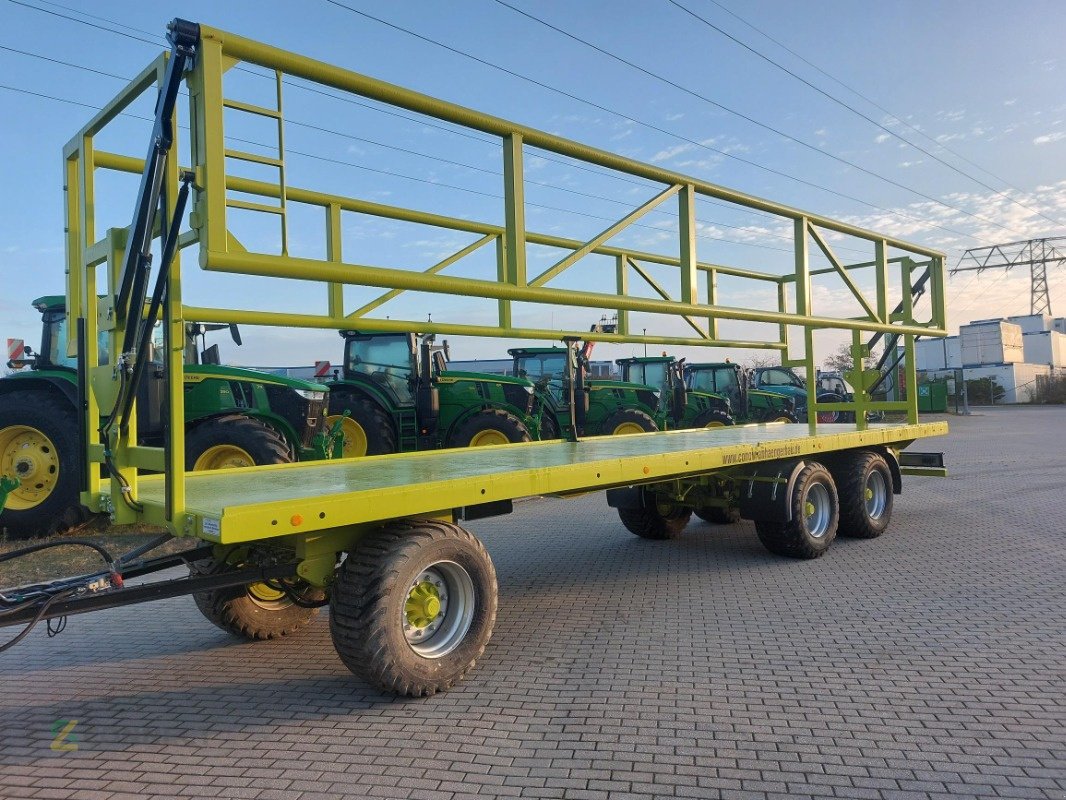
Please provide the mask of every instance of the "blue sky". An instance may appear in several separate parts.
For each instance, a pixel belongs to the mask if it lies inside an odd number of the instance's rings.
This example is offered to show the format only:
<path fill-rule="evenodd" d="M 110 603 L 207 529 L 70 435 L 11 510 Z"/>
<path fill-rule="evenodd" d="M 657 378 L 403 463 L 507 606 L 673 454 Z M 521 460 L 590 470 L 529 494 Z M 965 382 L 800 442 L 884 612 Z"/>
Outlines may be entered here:
<path fill-rule="evenodd" d="M 688 9 L 952 165 L 957 172 L 854 114 L 695 19 L 669 1 L 509 3 L 687 88 L 688 93 L 642 73 L 492 0 L 382 4 L 345 0 L 347 5 L 603 107 L 595 108 L 327 3 L 244 2 L 171 4 L 24 0 L 53 14 L 0 0 L 0 83 L 18 90 L 0 89 L 0 142 L 5 159 L 0 197 L 0 335 L 37 340 L 38 319 L 28 302 L 63 288 L 60 154 L 62 146 L 92 112 L 117 92 L 121 81 L 44 60 L 42 56 L 121 76 L 133 76 L 159 51 L 166 22 L 177 14 L 551 132 L 728 186 L 944 249 L 952 266 L 966 247 L 1065 233 L 1066 211 L 1066 60 L 1060 55 L 1066 4 L 1030 1 L 1010 7 L 991 2 L 798 3 L 677 0 Z M 287 129 L 291 184 L 489 222 L 501 221 L 498 145 L 292 89 L 286 95 Z M 527 153 L 529 228 L 582 240 L 658 192 L 654 187 L 582 170 Z M 786 228 L 772 218 L 701 204 L 700 259 L 782 272 L 791 260 Z M 477 237 L 355 216 L 345 219 L 345 257 L 355 262 L 423 269 Z M 208 305 L 237 296 L 242 307 L 314 312 L 325 308 L 319 286 L 201 274 L 188 258 L 187 302 Z M 950 281 L 951 322 L 1028 312 L 1028 274 L 959 276 Z M 340 357 L 339 340 L 330 332 L 248 330 L 242 351 L 222 345 L 235 363 L 295 364 Z M 383 308 L 381 313 L 417 319 L 491 322 L 493 304 L 412 295 Z M 652 213 L 617 240 L 655 252 L 671 253 L 676 220 Z M 99 226 L 128 224 L 133 186 L 101 180 Z M 293 253 L 321 255 L 320 217 L 296 210 L 289 225 Z M 515 309 L 526 324 L 585 326 L 599 311 Z M 140 156 L 146 144 L 147 124 L 131 118 L 118 123 L 107 147 Z M 581 289 L 609 280 L 608 265 L 591 259 L 557 284 Z M 269 252 L 278 233 L 261 223 L 232 222 L 245 243 Z M 502 355 L 506 342 L 453 339 L 454 358 Z M 838 287 L 826 285 L 816 295 L 817 313 L 855 313 Z M 765 306 L 769 298 L 726 280 L 721 287 L 725 304 Z M 1051 272 L 1052 310 L 1066 314 L 1066 266 Z M 491 259 L 478 255 L 447 274 L 488 276 Z M 809 144 L 802 146 L 693 96 L 693 92 Z M 261 141 L 264 133 L 235 119 L 226 134 Z M 531 271 L 560 257 L 560 252 L 531 249 Z M 377 293 L 351 288 L 345 293 L 349 311 Z M 262 81 L 234 79 L 233 93 L 262 91 Z M 735 325 L 722 332 L 745 337 L 761 335 L 755 327 Z M 812 63 L 806 63 L 743 23 L 727 9 Z M 633 346 L 600 350 L 611 358 L 630 353 Z M 871 176 L 836 159 L 848 160 L 889 180 Z M 100 28 L 158 41 L 154 46 Z M 841 250 L 841 256 L 862 260 L 862 251 Z M 657 320 L 633 321 L 659 331 Z M 824 72 L 862 93 L 854 95 Z"/>

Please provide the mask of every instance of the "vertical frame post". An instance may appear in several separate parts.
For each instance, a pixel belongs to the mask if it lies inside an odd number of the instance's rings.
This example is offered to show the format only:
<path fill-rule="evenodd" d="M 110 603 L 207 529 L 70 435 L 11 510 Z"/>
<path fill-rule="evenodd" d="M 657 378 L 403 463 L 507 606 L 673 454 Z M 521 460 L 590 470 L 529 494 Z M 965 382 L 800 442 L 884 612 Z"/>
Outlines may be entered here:
<path fill-rule="evenodd" d="M 805 316 L 811 316 L 811 287 L 809 263 L 809 249 L 807 232 L 808 222 L 807 217 L 797 217 L 794 223 L 796 313 Z M 815 431 L 817 418 L 815 354 L 814 349 L 813 330 L 809 325 L 804 327 L 804 361 L 807 392 L 807 421 L 811 433 Z"/>
<path fill-rule="evenodd" d="M 339 204 L 331 203 L 326 208 L 326 245 L 327 259 L 332 262 L 338 263 L 342 262 L 342 247 L 341 210 Z M 335 320 L 339 320 L 344 317 L 343 284 L 330 281 L 327 285 L 328 299 L 328 312 L 330 317 Z"/>
<path fill-rule="evenodd" d="M 889 323 L 888 290 L 888 266 L 887 243 L 883 240 L 876 240 L 875 245 L 875 268 L 877 321 L 883 323 Z M 904 288 L 905 292 L 909 291 L 909 285 Z"/>
<path fill-rule="evenodd" d="M 903 335 L 904 343 L 904 360 L 906 380 L 906 398 L 908 423 L 913 424 L 918 424 L 917 387 L 917 374 L 915 356 L 915 336 L 908 334 Z"/>
<path fill-rule="evenodd" d="M 681 302 L 691 304 L 698 304 L 698 278 L 696 233 L 697 229 L 695 216 L 696 212 L 696 201 L 694 185 L 688 184 L 683 187 L 679 193 L 679 225 Z"/>
<path fill-rule="evenodd" d="M 627 256 L 623 254 L 616 255 L 616 290 L 619 297 L 624 297 L 628 295 L 628 275 Z M 628 335 L 629 331 L 629 310 L 618 309 L 617 314 L 617 332 L 622 335 Z"/>
<path fill-rule="evenodd" d="M 717 305 L 718 301 L 718 273 L 717 269 L 712 268 L 706 271 L 707 289 L 707 304 L 712 307 Z M 714 340 L 718 338 L 718 319 L 716 315 L 712 313 L 707 316 L 708 324 L 708 334 L 710 339 Z"/>

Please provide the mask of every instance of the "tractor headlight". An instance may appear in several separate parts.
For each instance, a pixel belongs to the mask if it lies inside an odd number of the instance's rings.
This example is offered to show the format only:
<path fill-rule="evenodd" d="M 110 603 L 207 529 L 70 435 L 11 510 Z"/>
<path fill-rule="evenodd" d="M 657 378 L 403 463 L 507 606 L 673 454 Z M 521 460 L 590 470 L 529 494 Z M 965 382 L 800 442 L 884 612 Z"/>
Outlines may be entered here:
<path fill-rule="evenodd" d="M 661 394 L 661 389 L 654 389 L 653 388 L 652 393 L 656 398 L 660 398 Z"/>
<path fill-rule="evenodd" d="M 326 398 L 326 392 L 320 391 L 296 389 L 296 393 L 303 398 L 313 402 L 323 402 Z"/>
<path fill-rule="evenodd" d="M 535 391 L 535 386 L 531 384 L 532 385 L 525 386 L 523 387 L 528 394 L 533 395 Z"/>

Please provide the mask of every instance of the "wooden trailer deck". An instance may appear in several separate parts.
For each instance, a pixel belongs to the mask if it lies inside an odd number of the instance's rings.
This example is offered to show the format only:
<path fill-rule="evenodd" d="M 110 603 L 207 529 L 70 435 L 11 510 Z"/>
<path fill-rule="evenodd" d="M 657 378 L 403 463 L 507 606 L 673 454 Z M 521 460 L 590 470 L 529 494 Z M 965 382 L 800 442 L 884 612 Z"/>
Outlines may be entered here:
<path fill-rule="evenodd" d="M 914 424 L 875 424 L 860 432 L 851 424 L 821 425 L 813 436 L 806 425 L 776 423 L 586 439 L 576 443 L 555 441 L 450 450 L 417 452 L 339 460 L 190 473 L 185 475 L 187 514 L 195 519 L 189 532 L 220 543 L 233 543 L 430 513 L 530 496 L 576 493 L 697 474 L 746 463 L 792 458 L 848 448 L 883 445 L 901 449 L 916 439 L 947 434 L 947 422 Z M 163 520 L 163 476 L 140 477 L 139 500 L 146 508 L 145 518 Z"/>

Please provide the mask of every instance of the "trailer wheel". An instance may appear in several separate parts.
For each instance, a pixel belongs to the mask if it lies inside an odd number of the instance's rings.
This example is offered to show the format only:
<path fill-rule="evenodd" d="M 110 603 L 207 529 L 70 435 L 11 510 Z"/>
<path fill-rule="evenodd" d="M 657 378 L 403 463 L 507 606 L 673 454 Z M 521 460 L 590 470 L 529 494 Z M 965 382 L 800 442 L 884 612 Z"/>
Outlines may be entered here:
<path fill-rule="evenodd" d="M 216 626 L 234 636 L 250 640 L 268 640 L 290 635 L 310 623 L 318 613 L 318 609 L 297 604 L 283 591 L 265 583 L 259 583 L 246 586 L 230 587 L 192 594 L 194 601 L 203 616 Z M 217 568 L 217 561 L 207 560 L 190 564 L 190 575 L 208 575 Z M 310 590 L 308 599 L 319 599 L 323 596 L 316 590 Z"/>
<path fill-rule="evenodd" d="M 6 528 L 11 539 L 24 539 L 34 535 L 60 532 L 81 522 L 88 511 L 79 504 L 80 460 L 77 436 L 78 425 L 74 408 L 50 392 L 28 391 L 5 395 L 0 410 L 0 476 L 17 477 L 21 485 L 11 492 L 0 518 L 0 528 Z"/>
<path fill-rule="evenodd" d="M 678 506 L 666 506 L 657 503 L 649 507 L 639 508 L 619 508 L 618 513 L 623 526 L 632 533 L 644 539 L 657 540 L 669 540 L 679 538 L 692 517 L 692 510 Z"/>
<path fill-rule="evenodd" d="M 710 409 L 697 416 L 692 427 L 697 428 L 713 428 L 734 425 L 734 420 L 732 416 L 725 412 L 717 409 Z"/>
<path fill-rule="evenodd" d="M 448 447 L 472 447 L 524 442 L 530 442 L 532 438 L 527 428 L 517 417 L 501 409 L 490 409 L 475 413 L 461 423 L 448 439 Z"/>
<path fill-rule="evenodd" d="M 659 431 L 658 426 L 652 418 L 642 411 L 635 409 L 623 409 L 612 414 L 603 425 L 603 433 L 610 435 L 625 435 Z"/>
<path fill-rule="evenodd" d="M 741 520 L 739 509 L 735 508 L 727 508 L 719 506 L 706 506 L 694 509 L 696 516 L 707 522 L 720 525 L 733 524 Z"/>
<path fill-rule="evenodd" d="M 884 533 L 890 522 L 893 504 L 892 476 L 885 458 L 876 452 L 865 451 L 851 454 L 832 465 L 832 471 L 838 488 L 840 508 L 839 535 L 848 537 L 867 539 L 877 538 Z"/>
<path fill-rule="evenodd" d="M 340 659 L 352 672 L 384 690 L 408 696 L 427 696 L 447 689 L 463 678 L 483 653 L 492 632 L 497 610 L 497 579 L 491 559 L 478 539 L 458 525 L 432 520 L 400 520 L 362 538 L 341 565 L 331 596 L 330 623 L 332 638 Z"/>
<path fill-rule="evenodd" d="M 293 460 L 283 437 L 267 424 L 247 416 L 233 414 L 209 419 L 199 424 L 186 434 L 186 470 L 197 471 L 271 464 L 289 463 Z"/>
<path fill-rule="evenodd" d="M 339 393 L 335 396 L 331 394 L 329 408 L 330 415 L 326 418 L 327 433 L 342 416 L 341 431 L 343 437 L 342 456 L 346 458 L 393 453 L 398 452 L 396 432 L 387 414 L 376 404 L 370 400 L 357 398 L 349 394 Z M 349 413 L 349 417 L 342 417 L 346 409 Z"/>
<path fill-rule="evenodd" d="M 820 557 L 826 552 L 836 535 L 839 518 L 839 505 L 837 492 L 830 472 L 821 464 L 812 461 L 801 470 L 794 483 L 790 500 L 791 508 L 791 518 L 788 522 L 776 521 L 756 521 L 756 530 L 761 543 L 773 553 L 799 559 L 811 559 Z"/>

